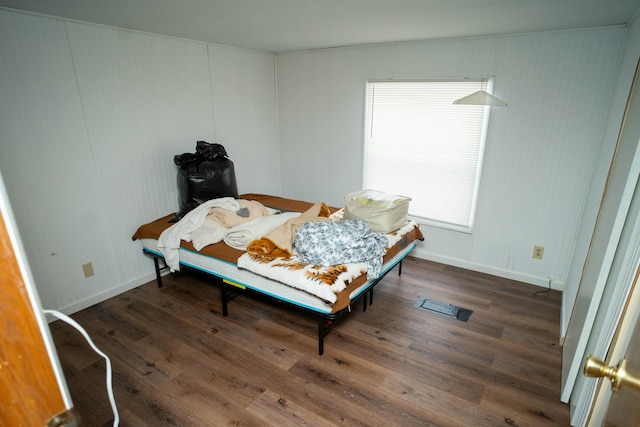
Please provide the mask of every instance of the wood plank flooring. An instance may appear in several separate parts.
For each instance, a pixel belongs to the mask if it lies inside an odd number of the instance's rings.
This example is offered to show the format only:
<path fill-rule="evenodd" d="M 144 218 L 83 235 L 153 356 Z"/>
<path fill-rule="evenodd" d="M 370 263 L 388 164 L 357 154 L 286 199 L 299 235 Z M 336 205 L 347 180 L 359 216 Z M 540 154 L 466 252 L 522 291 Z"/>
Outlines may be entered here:
<path fill-rule="evenodd" d="M 149 283 L 72 315 L 111 359 L 114 372 L 113 385 L 122 426 L 550 426 L 569 426 L 569 408 L 560 402 L 561 352 L 558 342 L 561 293 L 556 290 L 533 295 L 542 288 L 409 257 L 403 263 L 402 275 L 392 270 L 376 288 L 373 304 L 364 313 L 360 305 L 346 318 L 338 322 L 326 338 L 324 356 L 317 355 L 317 319 L 282 306 L 240 294 L 230 302 L 228 318 L 221 315 L 219 290 L 197 274 L 186 272 L 165 276 L 163 289 Z M 78 332 L 58 320 L 50 325 L 74 403 L 86 426 L 111 426 L 113 417 L 105 389 L 105 360 L 94 353 Z M 468 323 L 412 307 L 421 296 L 473 310 Z"/>

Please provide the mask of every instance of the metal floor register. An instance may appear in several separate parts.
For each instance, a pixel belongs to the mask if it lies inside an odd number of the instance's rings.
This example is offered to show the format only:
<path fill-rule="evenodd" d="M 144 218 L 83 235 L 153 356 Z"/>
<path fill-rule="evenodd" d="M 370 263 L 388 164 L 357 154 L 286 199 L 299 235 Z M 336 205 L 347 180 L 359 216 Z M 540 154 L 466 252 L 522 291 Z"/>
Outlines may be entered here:
<path fill-rule="evenodd" d="M 432 312 L 452 318 L 466 322 L 468 321 L 473 311 L 455 306 L 442 302 L 425 298 L 419 298 L 414 305 L 414 307 Z"/>

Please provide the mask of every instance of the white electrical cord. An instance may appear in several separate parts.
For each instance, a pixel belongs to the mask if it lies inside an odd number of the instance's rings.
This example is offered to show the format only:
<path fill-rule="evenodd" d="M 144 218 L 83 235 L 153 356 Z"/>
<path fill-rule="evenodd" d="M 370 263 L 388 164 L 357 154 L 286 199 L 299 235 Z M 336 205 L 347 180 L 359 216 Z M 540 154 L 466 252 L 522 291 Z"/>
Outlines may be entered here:
<path fill-rule="evenodd" d="M 113 426 L 116 427 L 119 425 L 119 416 L 113 392 L 112 383 L 112 372 L 111 363 L 109 357 L 104 353 L 95 345 L 85 329 L 72 319 L 64 314 L 54 310 L 43 309 L 43 313 L 52 315 L 70 325 L 79 331 L 85 338 L 94 351 L 106 360 L 106 378 L 107 390 L 109 398 L 114 415 L 114 419 Z"/>

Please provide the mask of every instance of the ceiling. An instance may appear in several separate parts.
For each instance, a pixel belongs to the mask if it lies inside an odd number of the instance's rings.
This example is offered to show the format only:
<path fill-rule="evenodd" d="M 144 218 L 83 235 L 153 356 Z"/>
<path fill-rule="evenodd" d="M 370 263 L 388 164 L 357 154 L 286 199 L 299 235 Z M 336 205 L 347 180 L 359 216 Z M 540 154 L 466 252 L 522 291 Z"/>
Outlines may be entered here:
<path fill-rule="evenodd" d="M 261 51 L 278 52 L 403 41 L 507 34 L 595 27 L 630 23 L 640 6 L 640 0 L 0 0 L 2 6 L 82 21 Z"/>

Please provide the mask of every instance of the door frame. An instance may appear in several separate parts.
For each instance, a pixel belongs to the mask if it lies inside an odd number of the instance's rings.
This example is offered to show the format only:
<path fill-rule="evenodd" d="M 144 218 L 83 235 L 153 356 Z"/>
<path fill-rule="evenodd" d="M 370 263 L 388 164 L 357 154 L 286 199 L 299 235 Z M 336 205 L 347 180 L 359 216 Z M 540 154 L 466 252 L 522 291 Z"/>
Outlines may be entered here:
<path fill-rule="evenodd" d="M 603 358 L 610 346 L 628 294 L 631 281 L 624 278 L 635 273 L 635 264 L 623 263 L 627 258 L 627 252 L 636 252 L 632 245 L 638 244 L 627 237 L 633 228 L 633 207 L 640 168 L 640 151 L 637 146 L 640 135 L 640 121 L 631 119 L 640 116 L 640 95 L 636 93 L 640 61 L 636 61 L 635 73 L 629 91 L 626 105 L 600 206 L 589 249 L 563 347 L 562 382 L 561 401 L 571 403 L 572 426 L 583 426 L 589 414 L 595 391 L 595 384 L 580 376 L 586 354 L 591 353 Z"/>
<path fill-rule="evenodd" d="M 640 261 L 637 266 L 631 287 L 632 287 L 630 294 L 626 301 L 622 316 L 617 326 L 615 335 L 610 350 L 604 363 L 614 367 L 621 360 L 625 358 L 633 333 L 638 327 L 638 321 L 640 317 L 640 286 L 638 286 L 638 281 L 640 277 Z M 613 394 L 611 383 L 601 378 L 597 382 L 595 393 L 589 412 L 586 424 L 587 427 L 593 427 L 602 426 L 605 419 L 611 398 Z"/>
<path fill-rule="evenodd" d="M 616 365 L 623 356 L 629 343 L 631 332 L 640 312 L 640 287 L 636 286 L 640 272 L 640 185 L 637 185 L 628 212 L 628 216 L 624 226 L 603 297 L 580 367 L 582 369 L 587 354 L 593 354 L 612 365 Z M 596 425 L 595 422 L 606 414 L 601 414 L 603 404 L 607 406 L 610 393 L 606 396 L 607 383 L 597 379 L 581 376 L 576 383 L 576 389 L 571 397 L 572 412 L 571 417 L 573 426 Z"/>
<path fill-rule="evenodd" d="M 0 297 L 6 309 L 2 316 L 11 326 L 14 334 L 1 342 L 4 367 L 0 372 L 0 384 L 6 399 L 6 414 L 0 421 L 41 425 L 53 419 L 67 419 L 66 414 L 73 409 L 73 404 L 50 331 L 41 304 L 22 243 L 3 179 L 0 172 L 0 211 L 1 263 L 5 289 Z"/>
<path fill-rule="evenodd" d="M 631 296 L 640 260 L 640 189 L 638 185 L 640 173 L 640 124 L 638 120 L 630 120 L 640 116 L 640 95 L 636 92 L 640 66 L 638 61 L 634 78 L 629 92 L 627 104 L 621 126 L 616 147 L 591 244 L 597 255 L 593 258 L 587 257 L 580 286 L 593 291 L 591 295 L 580 288 L 578 297 L 582 296 L 583 304 L 590 298 L 586 318 L 572 312 L 572 319 L 577 321 L 575 326 L 581 326 L 578 342 L 573 336 L 571 345 L 563 349 L 563 374 L 569 373 L 563 387 L 561 401 L 568 402 L 570 397 L 572 426 L 583 426 L 601 410 L 593 407 L 601 402 L 594 401 L 599 385 L 597 380 L 580 376 L 587 354 L 593 354 L 605 360 L 620 329 L 626 309 L 633 307 L 634 301 Z"/>

